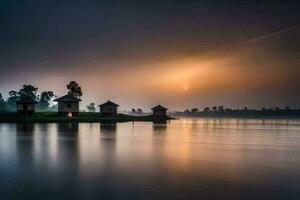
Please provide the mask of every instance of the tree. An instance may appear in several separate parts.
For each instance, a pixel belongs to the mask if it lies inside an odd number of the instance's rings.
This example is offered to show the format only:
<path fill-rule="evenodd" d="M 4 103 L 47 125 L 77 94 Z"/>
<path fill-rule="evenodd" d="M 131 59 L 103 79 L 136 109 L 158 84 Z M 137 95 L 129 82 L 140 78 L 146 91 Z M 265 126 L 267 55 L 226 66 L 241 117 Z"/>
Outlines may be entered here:
<path fill-rule="evenodd" d="M 214 112 L 217 111 L 217 106 L 213 106 L 212 109 Z"/>
<path fill-rule="evenodd" d="M 53 100 L 54 96 L 54 93 L 51 91 L 43 91 L 40 96 L 39 104 L 39 108 L 42 110 L 47 110 L 50 106 L 50 101 Z"/>
<path fill-rule="evenodd" d="M 38 88 L 32 85 L 28 85 L 24 84 L 20 90 L 18 92 L 14 90 L 11 90 L 9 93 L 9 98 L 8 98 L 6 103 L 7 109 L 12 110 L 16 110 L 16 101 L 21 97 L 29 96 L 30 97 L 34 99 L 32 100 L 38 100 L 38 97 L 37 92 Z"/>
<path fill-rule="evenodd" d="M 18 97 L 18 92 L 17 92 L 13 90 L 9 92 L 9 96 L 6 103 L 8 109 L 11 110 L 16 110 L 16 101 L 18 100 L 19 96 Z"/>
<path fill-rule="evenodd" d="M 9 96 L 12 97 L 14 97 L 18 95 L 18 92 L 17 92 L 13 90 L 9 92 Z"/>
<path fill-rule="evenodd" d="M 219 106 L 218 109 L 219 112 L 224 112 L 224 106 Z"/>
<path fill-rule="evenodd" d="M 137 110 L 133 108 L 131 109 L 132 113 L 135 113 L 136 111 Z"/>
<path fill-rule="evenodd" d="M 185 114 L 189 114 L 190 112 L 189 108 L 188 110 L 187 108 L 184 112 Z"/>
<path fill-rule="evenodd" d="M 37 100 L 38 96 L 37 97 L 37 92 L 38 88 L 32 85 L 25 85 L 24 83 L 23 88 L 20 89 L 18 93 L 18 94 L 20 97 L 25 96 L 29 96 L 35 100 Z"/>
<path fill-rule="evenodd" d="M 3 98 L 2 94 L 0 92 L 0 111 L 2 111 L 6 110 L 6 103 L 4 99 Z"/>
<path fill-rule="evenodd" d="M 232 112 L 232 109 L 231 108 L 227 108 L 226 107 L 225 112 Z"/>
<path fill-rule="evenodd" d="M 68 84 L 67 84 L 68 94 L 74 97 L 80 98 L 83 94 L 81 88 L 77 82 L 76 81 L 72 81 Z"/>
<path fill-rule="evenodd" d="M 90 112 L 95 112 L 96 110 L 95 103 L 90 103 L 90 104 L 86 106 L 86 109 Z"/>
<path fill-rule="evenodd" d="M 200 111 L 199 110 L 198 108 L 194 108 L 190 110 L 192 111 L 191 112 L 195 113 Z"/>
<path fill-rule="evenodd" d="M 288 106 L 286 106 L 285 109 L 286 111 L 290 111 L 290 107 Z"/>
<path fill-rule="evenodd" d="M 137 111 L 137 113 L 143 113 L 142 109 L 140 108 L 138 108 Z"/>
<path fill-rule="evenodd" d="M 209 112 L 210 110 L 210 108 L 208 107 L 206 107 L 202 110 L 205 112 Z"/>
<path fill-rule="evenodd" d="M 7 109 L 12 110 L 16 110 L 16 101 L 21 97 L 28 96 L 36 100 L 38 99 L 37 92 L 38 88 L 32 85 L 28 85 L 24 84 L 23 86 L 18 92 L 14 90 L 11 90 L 9 93 L 9 98 L 8 98 L 6 103 Z"/>

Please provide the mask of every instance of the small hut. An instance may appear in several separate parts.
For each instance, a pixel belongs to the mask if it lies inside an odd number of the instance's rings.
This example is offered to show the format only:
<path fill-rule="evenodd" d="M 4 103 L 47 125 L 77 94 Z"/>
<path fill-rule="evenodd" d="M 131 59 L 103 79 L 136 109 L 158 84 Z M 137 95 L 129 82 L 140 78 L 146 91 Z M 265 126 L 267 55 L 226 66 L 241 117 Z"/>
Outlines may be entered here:
<path fill-rule="evenodd" d="M 100 113 L 104 115 L 105 116 L 112 116 L 117 115 L 117 108 L 119 105 L 115 103 L 108 100 L 108 101 L 100 105 L 99 104 L 100 109 Z"/>
<path fill-rule="evenodd" d="M 58 112 L 59 116 L 65 117 L 69 117 L 78 116 L 79 114 L 79 103 L 81 100 L 81 99 L 74 97 L 70 95 L 65 95 L 63 96 L 58 98 L 53 101 L 59 102 L 58 103 Z"/>
<path fill-rule="evenodd" d="M 17 112 L 23 115 L 27 115 L 28 116 L 34 114 L 35 110 L 35 104 L 38 103 L 34 100 L 35 99 L 29 96 L 21 96 L 16 102 Z"/>
<path fill-rule="evenodd" d="M 159 118 L 166 118 L 167 116 L 167 111 L 168 109 L 160 105 L 156 106 L 150 109 L 153 111 L 153 116 Z"/>

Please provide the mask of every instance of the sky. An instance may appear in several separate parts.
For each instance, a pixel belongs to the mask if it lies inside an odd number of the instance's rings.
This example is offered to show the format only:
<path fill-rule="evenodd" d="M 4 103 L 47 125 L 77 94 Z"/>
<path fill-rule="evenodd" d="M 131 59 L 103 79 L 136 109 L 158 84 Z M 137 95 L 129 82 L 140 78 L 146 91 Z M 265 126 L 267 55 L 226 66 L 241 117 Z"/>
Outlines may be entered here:
<path fill-rule="evenodd" d="M 0 93 L 7 97 L 9 91 L 18 89 L 24 84 L 32 84 L 38 87 L 40 92 L 44 90 L 52 90 L 58 97 L 67 93 L 66 84 L 73 79 L 82 86 L 83 93 L 81 107 L 91 102 L 99 104 L 109 99 L 121 105 L 120 109 L 141 108 L 147 110 L 159 103 L 172 110 L 219 105 L 236 108 L 245 106 L 253 108 L 284 106 L 300 109 L 300 2 L 284 0 L 280 1 L 223 1 L 219 0 L 195 1 L 164 0 L 160 1 L 127 1 L 65 0 L 34 1 L 30 0 L 0 0 Z"/>

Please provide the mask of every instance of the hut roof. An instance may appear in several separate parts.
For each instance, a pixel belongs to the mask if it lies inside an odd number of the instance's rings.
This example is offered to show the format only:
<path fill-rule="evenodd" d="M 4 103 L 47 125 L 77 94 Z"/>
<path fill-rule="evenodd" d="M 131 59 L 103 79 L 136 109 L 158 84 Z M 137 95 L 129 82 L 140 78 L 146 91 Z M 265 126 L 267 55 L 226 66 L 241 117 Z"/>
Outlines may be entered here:
<path fill-rule="evenodd" d="M 104 106 L 109 106 L 107 105 L 114 106 L 118 107 L 119 105 L 109 100 L 108 101 L 102 104 L 98 105 L 99 107 Z"/>
<path fill-rule="evenodd" d="M 19 97 L 19 99 L 15 102 L 20 103 L 32 103 L 36 104 L 37 102 L 34 98 L 28 95 L 24 96 Z"/>
<path fill-rule="evenodd" d="M 81 101 L 81 99 L 74 97 L 70 95 L 65 95 L 63 96 L 58 98 L 53 101 L 60 102 L 77 102 Z"/>
<path fill-rule="evenodd" d="M 158 105 L 156 106 L 150 109 L 153 110 L 168 110 L 168 109 L 160 105 Z"/>

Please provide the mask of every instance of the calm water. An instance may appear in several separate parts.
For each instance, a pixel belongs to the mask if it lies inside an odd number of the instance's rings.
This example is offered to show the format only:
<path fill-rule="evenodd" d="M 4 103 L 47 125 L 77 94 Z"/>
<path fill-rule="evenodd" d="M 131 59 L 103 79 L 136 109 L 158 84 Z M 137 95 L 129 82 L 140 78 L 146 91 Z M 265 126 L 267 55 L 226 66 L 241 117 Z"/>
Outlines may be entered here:
<path fill-rule="evenodd" d="M 1 199 L 131 199 L 282 199 L 300 199 L 300 120 L 248 120 L 226 119 L 181 119 L 165 124 L 155 124 L 146 122 L 130 123 L 120 123 L 113 125 L 107 125 L 96 123 L 64 124 L 51 123 L 47 124 L 0 124 L 0 191 Z"/>

